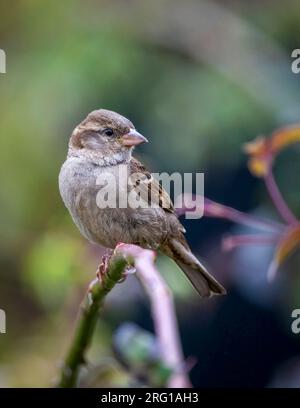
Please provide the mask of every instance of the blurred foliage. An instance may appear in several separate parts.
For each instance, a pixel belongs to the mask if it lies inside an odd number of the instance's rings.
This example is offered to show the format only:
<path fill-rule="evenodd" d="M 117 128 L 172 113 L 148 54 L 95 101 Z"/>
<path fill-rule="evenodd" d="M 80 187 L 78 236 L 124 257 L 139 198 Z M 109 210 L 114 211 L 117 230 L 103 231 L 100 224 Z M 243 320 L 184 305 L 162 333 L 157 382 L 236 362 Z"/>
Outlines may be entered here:
<path fill-rule="evenodd" d="M 165 365 L 161 359 L 159 347 L 154 336 L 150 333 L 141 329 L 136 325 L 131 323 L 123 323 L 121 327 L 115 332 L 113 342 L 116 353 L 120 360 L 135 379 L 141 383 L 149 386 L 161 388 L 165 386 L 172 373 L 171 369 Z"/>
<path fill-rule="evenodd" d="M 299 120 L 299 78 L 290 72 L 290 47 L 299 48 L 300 7 L 297 1 L 278 2 L 262 1 L 247 2 L 240 0 L 208 2 L 190 0 L 183 5 L 188 13 L 175 17 L 178 0 L 168 9 L 168 2 L 106 1 L 54 1 L 21 0 L 10 3 L 0 2 L 0 45 L 7 53 L 7 74 L 0 76 L 0 152 L 1 202 L 0 259 L 1 268 L 0 307 L 7 311 L 8 333 L 0 336 L 0 386 L 49 386 L 54 382 L 57 369 L 68 343 L 78 306 L 89 281 L 93 278 L 102 250 L 89 245 L 80 236 L 62 203 L 58 193 L 57 176 L 66 154 L 69 135 L 78 122 L 91 110 L 101 107 L 115 110 L 129 117 L 151 142 L 136 153 L 153 171 L 173 171 L 206 172 L 206 189 L 222 201 L 244 206 L 246 211 L 259 205 L 268 210 L 269 202 L 262 190 L 253 188 L 240 170 L 246 171 L 246 158 L 242 156 L 241 145 L 257 135 L 269 132 L 280 125 Z M 186 50 L 174 47 L 174 39 L 184 45 L 184 27 L 190 30 L 189 9 L 203 4 L 216 5 L 221 21 L 226 11 L 230 12 L 246 31 L 246 26 L 261 37 L 244 40 L 243 30 L 236 30 L 246 53 L 253 55 L 253 63 L 244 82 L 227 76 L 220 69 L 223 63 L 203 58 L 215 45 L 214 36 L 209 35 Z M 183 337 L 186 355 L 197 352 L 203 342 L 207 327 L 213 327 L 219 310 L 213 300 L 207 307 L 195 297 L 192 289 L 176 267 L 163 257 L 158 264 L 179 300 L 179 314 L 187 336 L 197 317 L 199 332 L 188 338 Z M 147 323 L 147 310 L 142 309 L 143 298 L 139 289 L 131 284 L 106 305 L 104 321 L 100 324 L 90 357 L 101 365 L 111 348 L 111 335 L 124 319 L 141 319 Z M 209 240 L 205 222 L 199 221 L 187 230 L 196 252 L 202 255 L 226 284 L 230 285 L 231 279 L 227 273 L 228 260 L 216 255 L 220 232 L 214 225 Z M 279 159 L 285 163 L 278 179 L 294 210 L 300 215 L 300 202 L 296 179 L 300 169 L 299 150 L 295 153 L 286 152 Z M 113 377 L 101 376 L 96 385 L 130 384 L 128 373 L 113 360 Z M 229 42 L 220 46 L 231 63 L 231 69 L 237 79 L 242 73 L 241 62 Z M 292 299 L 299 299 L 299 278 L 283 296 L 282 307 L 287 309 Z M 264 71 L 264 50 L 275 43 L 281 59 L 270 57 L 268 71 Z M 254 96 L 249 90 L 256 81 L 256 71 L 268 72 Z M 221 24 L 213 27 L 216 38 L 230 31 L 230 27 Z M 163 16 L 167 8 L 173 20 L 165 20 L 161 26 L 151 13 Z M 173 35 L 160 42 L 161 28 L 172 31 Z M 272 106 L 274 91 L 285 95 Z M 297 262 L 290 265 L 291 276 L 297 275 Z M 298 103 L 295 115 L 286 115 L 294 106 L 295 99 Z M 155 27 L 156 37 L 149 34 L 148 26 Z M 193 336 L 198 350 L 191 346 Z M 198 34 L 194 25 L 191 34 Z"/>
<path fill-rule="evenodd" d="M 64 301 L 65 296 L 68 289 L 72 284 L 76 271 L 75 264 L 82 247 L 78 241 L 65 236 L 49 232 L 49 233 L 33 246 L 26 260 L 26 264 L 23 276 L 24 281 L 24 285 L 29 284 L 34 293 L 37 297 L 37 300 L 44 306 L 49 309 L 53 306 L 61 306 Z"/>

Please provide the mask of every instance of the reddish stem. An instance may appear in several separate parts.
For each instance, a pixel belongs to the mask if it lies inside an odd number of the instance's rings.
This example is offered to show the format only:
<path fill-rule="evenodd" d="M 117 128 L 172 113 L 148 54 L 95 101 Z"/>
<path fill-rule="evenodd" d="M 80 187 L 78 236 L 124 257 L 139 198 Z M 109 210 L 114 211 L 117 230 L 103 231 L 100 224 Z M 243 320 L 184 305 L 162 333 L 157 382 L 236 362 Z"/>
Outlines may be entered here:
<path fill-rule="evenodd" d="M 220 218 L 253 228 L 260 229 L 264 231 L 278 232 L 282 230 L 283 226 L 282 224 L 269 220 L 260 218 L 237 210 L 233 208 L 223 205 L 219 204 L 205 198 L 205 210 L 204 214 L 208 217 Z"/>
<path fill-rule="evenodd" d="M 283 220 L 287 222 L 289 225 L 293 225 L 297 223 L 299 223 L 299 221 L 288 206 L 281 193 L 275 180 L 272 169 L 270 169 L 270 170 L 264 178 L 265 184 L 271 198 L 278 212 L 281 216 Z"/>
<path fill-rule="evenodd" d="M 276 244 L 277 241 L 278 243 L 278 237 L 274 236 L 266 235 L 261 235 L 254 234 L 250 235 L 240 235 L 228 236 L 223 239 L 222 243 L 222 247 L 224 251 L 230 251 L 239 246 L 246 245 L 272 245 Z"/>
<path fill-rule="evenodd" d="M 153 321 L 163 360 L 167 366 L 173 368 L 174 372 L 169 381 L 168 388 L 186 388 L 191 386 L 185 365 L 180 339 L 174 303 L 172 293 L 161 276 L 154 263 L 155 258 L 155 254 L 152 250 L 143 249 L 135 245 L 123 244 L 119 244 L 116 249 L 125 256 L 132 260 L 136 269 L 136 273 L 150 299 Z"/>

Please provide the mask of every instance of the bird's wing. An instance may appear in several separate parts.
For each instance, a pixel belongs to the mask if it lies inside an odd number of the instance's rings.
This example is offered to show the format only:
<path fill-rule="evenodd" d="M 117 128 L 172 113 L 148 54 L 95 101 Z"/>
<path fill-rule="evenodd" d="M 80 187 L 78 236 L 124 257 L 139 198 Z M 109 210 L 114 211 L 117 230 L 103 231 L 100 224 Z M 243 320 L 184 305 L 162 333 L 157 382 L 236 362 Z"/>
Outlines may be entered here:
<path fill-rule="evenodd" d="M 166 211 L 166 215 L 169 221 L 169 234 L 167 239 L 163 244 L 161 248 L 162 252 L 173 259 L 183 271 L 201 296 L 208 297 L 214 294 L 225 294 L 226 290 L 209 274 L 205 268 L 192 253 L 184 236 L 185 230 L 176 216 L 172 202 L 168 194 L 161 186 L 158 181 L 154 179 L 147 169 L 136 159 L 132 158 L 130 164 L 131 189 L 140 196 L 142 200 L 149 204 L 153 205 L 153 203 Z"/>
<path fill-rule="evenodd" d="M 163 209 L 167 212 L 174 213 L 174 209 L 173 204 L 168 194 L 162 187 L 157 180 L 155 180 L 149 171 L 136 159 L 132 158 L 130 162 L 130 175 L 131 187 L 141 198 L 144 201 L 150 205 L 159 207 Z"/>

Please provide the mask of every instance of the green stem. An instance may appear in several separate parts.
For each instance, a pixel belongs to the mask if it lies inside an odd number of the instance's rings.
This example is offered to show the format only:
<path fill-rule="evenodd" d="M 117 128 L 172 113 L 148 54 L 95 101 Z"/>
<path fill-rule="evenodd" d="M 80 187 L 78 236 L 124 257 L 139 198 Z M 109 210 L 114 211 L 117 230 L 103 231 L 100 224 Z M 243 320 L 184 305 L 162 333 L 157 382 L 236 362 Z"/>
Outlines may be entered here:
<path fill-rule="evenodd" d="M 98 318 L 99 313 L 106 295 L 107 295 L 123 276 L 123 272 L 127 264 L 126 259 L 118 254 L 119 255 L 114 254 L 111 258 L 107 269 L 101 281 L 95 280 L 90 287 L 82 305 L 81 312 L 77 325 L 71 346 L 66 356 L 60 379 L 58 385 L 61 388 L 69 388 L 76 387 L 79 373 L 81 367 L 85 362 L 85 354 L 91 342 L 92 338 Z"/>

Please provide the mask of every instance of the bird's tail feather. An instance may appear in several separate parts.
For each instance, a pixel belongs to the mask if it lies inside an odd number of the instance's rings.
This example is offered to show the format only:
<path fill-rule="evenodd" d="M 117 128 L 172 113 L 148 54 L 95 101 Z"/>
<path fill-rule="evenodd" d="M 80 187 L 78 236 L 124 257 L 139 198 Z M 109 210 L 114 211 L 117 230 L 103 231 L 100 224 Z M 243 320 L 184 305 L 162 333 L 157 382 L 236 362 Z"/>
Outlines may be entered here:
<path fill-rule="evenodd" d="M 186 243 L 182 243 L 175 238 L 169 239 L 169 241 L 165 251 L 167 255 L 172 257 L 173 259 L 182 270 L 188 278 L 192 284 L 199 294 L 203 297 L 209 297 L 213 295 L 221 295 L 226 294 L 226 289 L 212 276 L 209 273 L 206 269 L 195 256 L 194 256 Z"/>

